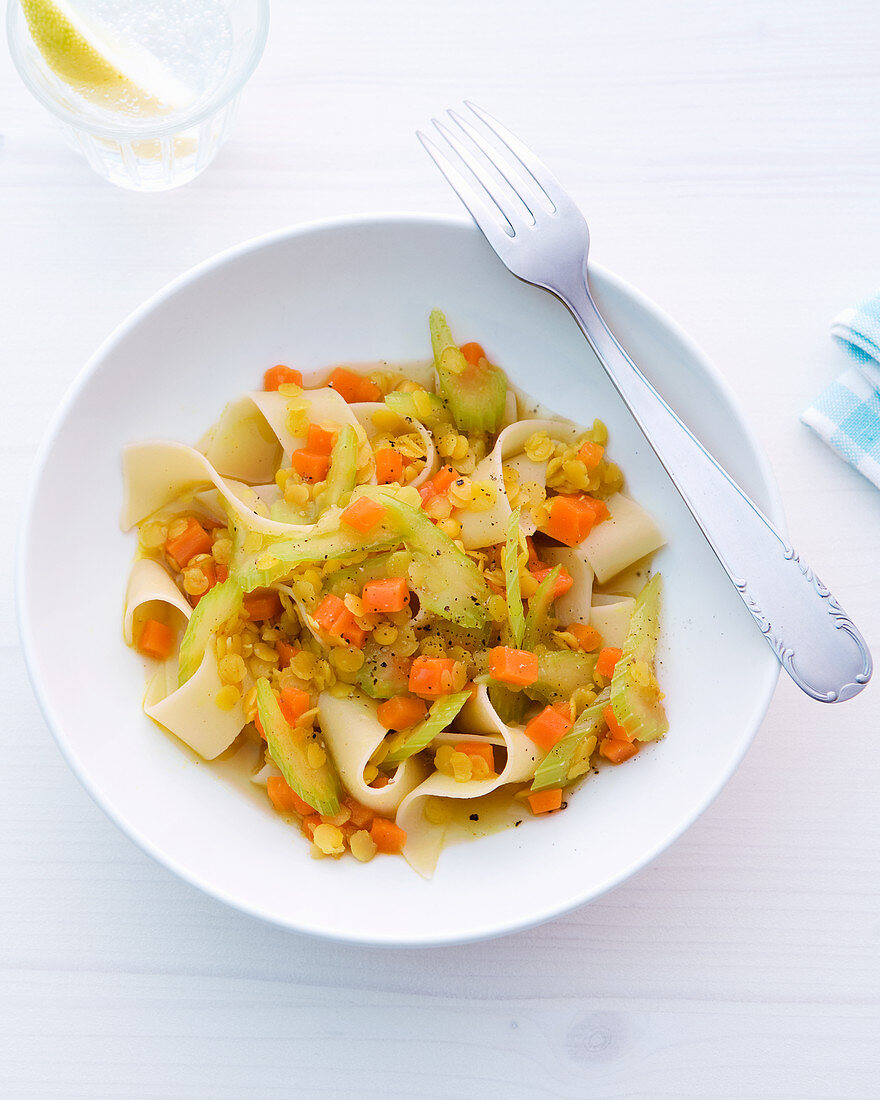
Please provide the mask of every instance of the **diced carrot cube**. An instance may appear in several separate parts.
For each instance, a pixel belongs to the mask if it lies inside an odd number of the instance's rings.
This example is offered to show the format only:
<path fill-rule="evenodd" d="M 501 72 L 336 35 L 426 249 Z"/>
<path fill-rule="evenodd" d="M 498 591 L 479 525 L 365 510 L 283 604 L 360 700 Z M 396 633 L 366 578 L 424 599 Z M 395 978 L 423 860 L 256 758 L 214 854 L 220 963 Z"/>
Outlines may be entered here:
<path fill-rule="evenodd" d="M 369 829 L 374 819 L 374 812 L 351 797 L 347 797 L 344 801 L 344 805 L 349 809 L 350 814 L 349 823 L 359 829 Z"/>
<path fill-rule="evenodd" d="M 388 785 L 390 781 L 388 776 L 382 773 L 379 773 L 376 778 L 373 779 L 369 786 L 376 789 L 383 788 Z"/>
<path fill-rule="evenodd" d="M 608 727 L 609 732 L 608 736 L 612 739 L 630 743 L 634 740 L 628 733 L 624 726 L 620 723 L 614 713 L 612 705 L 609 704 L 603 708 L 603 716 Z"/>
<path fill-rule="evenodd" d="M 224 583 L 228 578 L 228 565 L 217 563 L 214 568 L 216 579 L 216 583 Z"/>
<path fill-rule="evenodd" d="M 581 447 L 578 452 L 578 457 L 590 471 L 598 467 L 604 455 L 604 446 L 587 440 Z"/>
<path fill-rule="evenodd" d="M 321 816 L 317 814 L 312 814 L 303 818 L 302 825 L 302 831 L 309 839 L 313 839 L 315 827 L 323 823 Z"/>
<path fill-rule="evenodd" d="M 311 453 L 321 455 L 330 455 L 332 451 L 335 438 L 335 433 L 327 430 L 315 424 L 309 424 L 306 446 L 306 450 Z"/>
<path fill-rule="evenodd" d="M 568 546 L 576 546 L 588 535 L 594 523 L 593 515 L 580 506 L 579 497 L 562 494 L 551 497 L 549 518 L 541 530 L 550 537 Z"/>
<path fill-rule="evenodd" d="M 269 776 L 267 780 L 267 794 L 278 812 L 296 812 L 305 818 L 315 814 L 314 808 L 302 799 L 286 782 L 282 776 Z"/>
<path fill-rule="evenodd" d="M 277 365 L 267 370 L 264 374 L 264 389 L 267 391 L 277 391 L 280 385 L 293 383 L 301 387 L 303 382 L 301 371 L 281 365 Z"/>
<path fill-rule="evenodd" d="M 319 626 L 328 632 L 346 609 L 344 602 L 341 598 L 333 594 L 326 594 L 315 609 L 314 617 Z"/>
<path fill-rule="evenodd" d="M 188 600 L 194 609 L 200 601 L 218 581 L 217 567 L 213 561 L 208 561 L 200 564 L 199 568 L 206 579 L 208 583 L 208 588 L 202 593 L 198 595 L 187 594 Z"/>
<path fill-rule="evenodd" d="M 364 585 L 361 596 L 366 612 L 391 613 L 403 610 L 409 604 L 410 598 L 406 576 L 400 576 L 368 582 Z"/>
<path fill-rule="evenodd" d="M 479 364 L 480 359 L 485 358 L 485 354 L 484 350 L 480 344 L 475 342 L 469 342 L 460 346 L 460 350 L 466 360 L 470 365 L 475 366 Z"/>
<path fill-rule="evenodd" d="M 387 818 L 375 817 L 369 832 L 379 851 L 390 854 L 398 854 L 402 851 L 407 839 L 407 833 Z"/>
<path fill-rule="evenodd" d="M 267 740 L 267 736 L 264 728 L 258 714 L 256 714 L 254 718 L 254 724 L 261 738 L 265 741 Z"/>
<path fill-rule="evenodd" d="M 431 482 L 428 482 L 419 487 L 418 491 L 423 505 L 427 504 L 430 499 L 437 495 L 436 491 Z"/>
<path fill-rule="evenodd" d="M 573 579 L 569 573 L 565 568 L 560 566 L 558 575 L 552 593 L 552 599 L 556 600 L 569 591 L 573 584 Z M 540 585 L 550 574 L 555 567 L 546 566 L 544 567 L 530 570 L 531 574 Z"/>
<path fill-rule="evenodd" d="M 169 626 L 155 619 L 148 619 L 144 624 L 138 640 L 137 647 L 142 654 L 159 660 L 163 660 L 169 657 L 174 648 L 175 641 L 173 632 Z"/>
<path fill-rule="evenodd" d="M 295 726 L 302 715 L 311 708 L 311 701 L 309 693 L 301 689 L 288 687 L 281 690 L 279 704 L 281 711 L 290 726 Z"/>
<path fill-rule="evenodd" d="M 542 712 L 528 722 L 524 730 L 525 734 L 537 745 L 544 750 L 548 751 L 571 730 L 573 724 L 570 717 L 566 717 L 552 706 L 547 706 Z"/>
<path fill-rule="evenodd" d="M 414 659 L 410 669 L 409 682 L 409 691 L 414 694 L 434 698 L 450 693 L 452 689 L 455 661 L 450 658 L 442 658 L 421 656 Z"/>
<path fill-rule="evenodd" d="M 330 463 L 329 455 L 323 454 L 316 454 L 304 448 L 293 451 L 291 455 L 291 464 L 294 469 L 307 483 L 316 483 L 326 479 Z"/>
<path fill-rule="evenodd" d="M 388 730 L 394 730 L 398 731 L 408 729 L 425 718 L 427 714 L 427 706 L 423 700 L 412 695 L 405 694 L 390 698 L 380 703 L 377 709 L 377 718 L 381 725 Z"/>
<path fill-rule="evenodd" d="M 347 403 L 362 402 L 376 402 L 382 400 L 382 390 L 369 379 L 345 368 L 339 367 L 332 372 L 328 380 L 327 385 L 338 392 Z"/>
<path fill-rule="evenodd" d="M 198 520 L 191 516 L 187 519 L 187 528 L 178 536 L 166 540 L 165 551 L 181 568 L 185 567 L 191 559 L 197 555 L 210 553 L 213 545 L 213 539 Z"/>
<path fill-rule="evenodd" d="M 534 540 L 531 536 L 527 536 L 526 540 L 528 551 L 528 566 L 529 570 L 541 569 L 545 568 L 545 563 L 541 561 L 535 546 Z"/>
<path fill-rule="evenodd" d="M 367 636 L 367 631 L 358 624 L 357 620 L 351 611 L 345 609 L 330 628 L 329 633 L 333 636 L 339 637 L 349 645 L 357 649 L 362 649 Z"/>
<path fill-rule="evenodd" d="M 377 483 L 386 484 L 393 482 L 401 482 L 403 477 L 404 465 L 402 454 L 389 446 L 376 451 L 375 458 Z"/>
<path fill-rule="evenodd" d="M 571 623 L 565 628 L 567 632 L 573 635 L 577 640 L 581 649 L 587 652 L 593 652 L 601 648 L 602 644 L 602 635 L 592 626 L 579 623 Z"/>
<path fill-rule="evenodd" d="M 538 657 L 529 651 L 503 646 L 498 646 L 491 649 L 489 655 L 489 675 L 495 680 L 512 685 L 525 686 L 536 682 L 539 677 L 539 666 Z"/>
<path fill-rule="evenodd" d="M 484 742 L 459 742 L 454 745 L 455 751 L 460 752 L 468 756 L 481 758 L 485 760 L 489 768 L 490 774 L 496 774 L 494 752 L 494 748 L 491 744 Z"/>
<path fill-rule="evenodd" d="M 279 640 L 274 644 L 279 656 L 279 667 L 283 669 L 288 667 L 292 659 L 300 650 L 291 644 L 283 640 Z"/>
<path fill-rule="evenodd" d="M 601 741 L 599 747 L 599 754 L 614 764 L 621 764 L 636 754 L 638 750 L 638 744 L 607 737 Z"/>
<path fill-rule="evenodd" d="M 622 658 L 622 650 L 616 647 L 606 647 L 601 650 L 598 656 L 595 669 L 600 675 L 606 679 L 610 679 L 613 675 L 616 664 Z"/>
<path fill-rule="evenodd" d="M 537 815 L 561 809 L 563 797 L 563 792 L 562 788 L 553 788 L 531 793 L 527 796 L 529 804 L 533 814 Z"/>
<path fill-rule="evenodd" d="M 387 514 L 387 509 L 382 505 L 366 496 L 360 496 L 341 513 L 340 520 L 348 526 L 361 532 L 366 533 L 373 529 Z"/>
<path fill-rule="evenodd" d="M 251 621 L 261 621 L 270 620 L 279 615 L 282 609 L 279 593 L 273 589 L 256 589 L 244 596 L 243 607 Z"/>
<path fill-rule="evenodd" d="M 451 466 L 446 465 L 435 474 L 431 480 L 431 484 L 436 494 L 444 493 L 460 476 Z"/>

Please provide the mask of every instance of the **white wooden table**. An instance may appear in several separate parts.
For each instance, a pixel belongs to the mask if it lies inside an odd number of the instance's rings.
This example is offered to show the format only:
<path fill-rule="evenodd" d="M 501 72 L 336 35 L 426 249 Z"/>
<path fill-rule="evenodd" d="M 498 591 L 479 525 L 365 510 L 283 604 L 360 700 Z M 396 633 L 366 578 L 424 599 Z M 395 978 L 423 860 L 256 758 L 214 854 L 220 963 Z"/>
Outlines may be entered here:
<path fill-rule="evenodd" d="M 413 139 L 414 128 L 467 95 L 499 115 L 551 164 L 590 217 L 596 260 L 629 279 L 679 319 L 728 376 L 776 468 L 793 538 L 880 651 L 880 493 L 838 460 L 797 422 L 802 408 L 843 364 L 827 333 L 830 316 L 880 285 L 880 149 L 878 143 L 880 12 L 874 0 L 775 2 L 704 3 L 454 0 L 428 8 L 400 0 L 303 5 L 278 0 L 266 56 L 247 90 L 233 139 L 205 175 L 179 192 L 141 197 L 104 185 L 63 144 L 0 56 L 0 353 L 3 373 L 0 530 L 3 552 L 0 773 L 0 1095 L 11 1098 L 518 1097 L 864 1097 L 880 1095 L 878 1047 L 880 759 L 877 686 L 839 709 L 822 708 L 783 681 L 748 757 L 718 801 L 670 851 L 610 896 L 544 927 L 494 942 L 439 950 L 378 951 L 314 942 L 255 922 L 203 896 L 155 864 L 102 816 L 64 765 L 34 703 L 17 647 L 10 576 L 13 542 L 35 448 L 59 398 L 94 347 L 130 310 L 177 273 L 228 245 L 295 221 L 366 211 L 458 212 L 456 201 Z M 61 552 L 51 584 L 66 583 Z"/>

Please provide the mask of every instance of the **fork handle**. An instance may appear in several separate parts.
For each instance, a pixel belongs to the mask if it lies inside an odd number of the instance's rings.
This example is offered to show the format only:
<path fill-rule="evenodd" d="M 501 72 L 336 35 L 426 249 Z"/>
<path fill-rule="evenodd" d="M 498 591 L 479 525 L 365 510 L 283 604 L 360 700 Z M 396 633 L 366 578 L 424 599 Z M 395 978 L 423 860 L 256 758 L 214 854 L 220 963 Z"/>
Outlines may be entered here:
<path fill-rule="evenodd" d="M 566 290 L 553 289 L 570 309 L 611 380 L 650 443 L 774 652 L 795 683 L 814 699 L 827 703 L 846 700 L 858 694 L 871 678 L 872 662 L 865 640 L 833 596 L 751 500 L 698 441 L 638 369 L 613 334 L 596 306 L 585 277 Z"/>

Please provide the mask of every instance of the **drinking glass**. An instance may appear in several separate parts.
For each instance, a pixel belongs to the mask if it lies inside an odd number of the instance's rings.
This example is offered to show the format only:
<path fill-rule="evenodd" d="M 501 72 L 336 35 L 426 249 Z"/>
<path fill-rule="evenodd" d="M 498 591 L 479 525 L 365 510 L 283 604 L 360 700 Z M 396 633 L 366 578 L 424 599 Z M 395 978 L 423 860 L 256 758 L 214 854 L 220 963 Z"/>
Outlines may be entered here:
<path fill-rule="evenodd" d="M 157 62 L 177 87 L 186 89 L 185 103 L 157 103 L 159 109 L 145 113 L 137 103 L 101 102 L 100 95 L 87 87 L 79 90 L 62 80 L 47 63 L 33 39 L 19 0 L 8 0 L 7 29 L 11 57 L 26 86 L 54 117 L 69 145 L 83 155 L 98 175 L 119 186 L 138 191 L 163 191 L 188 183 L 209 165 L 228 136 L 242 90 L 262 55 L 268 32 L 269 0 L 96 0 L 78 0 L 76 6 L 123 42 L 129 34 L 140 57 L 147 56 L 151 67 Z"/>

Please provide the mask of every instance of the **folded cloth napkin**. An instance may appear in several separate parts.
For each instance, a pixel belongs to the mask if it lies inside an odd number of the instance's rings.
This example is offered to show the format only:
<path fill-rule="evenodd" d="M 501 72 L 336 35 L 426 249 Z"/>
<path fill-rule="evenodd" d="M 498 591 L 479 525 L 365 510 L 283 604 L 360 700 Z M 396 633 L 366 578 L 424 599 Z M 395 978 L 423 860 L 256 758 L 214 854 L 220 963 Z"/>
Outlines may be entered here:
<path fill-rule="evenodd" d="M 854 361 L 815 401 L 804 413 L 801 419 L 844 459 L 880 488 L 880 291 L 875 296 L 839 314 L 832 323 L 832 334 L 846 349 Z"/>

